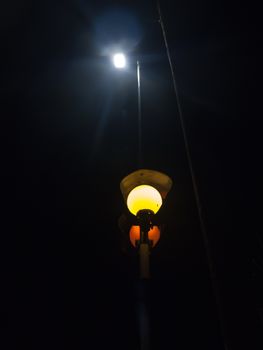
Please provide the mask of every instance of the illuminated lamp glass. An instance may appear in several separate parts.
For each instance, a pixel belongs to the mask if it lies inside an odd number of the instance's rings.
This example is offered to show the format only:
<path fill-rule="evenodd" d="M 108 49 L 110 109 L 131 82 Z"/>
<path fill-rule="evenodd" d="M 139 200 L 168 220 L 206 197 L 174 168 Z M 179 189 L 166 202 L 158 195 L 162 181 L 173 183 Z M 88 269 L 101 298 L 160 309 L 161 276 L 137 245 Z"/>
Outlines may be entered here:
<path fill-rule="evenodd" d="M 149 210 L 153 212 L 154 214 L 157 213 L 160 208 L 162 204 L 162 199 L 161 195 L 158 190 L 156 190 L 153 186 L 147 185 L 140 185 L 136 187 L 129 193 L 129 194 L 127 198 L 127 206 L 129 210 L 133 215 L 137 215 L 140 210 Z"/>

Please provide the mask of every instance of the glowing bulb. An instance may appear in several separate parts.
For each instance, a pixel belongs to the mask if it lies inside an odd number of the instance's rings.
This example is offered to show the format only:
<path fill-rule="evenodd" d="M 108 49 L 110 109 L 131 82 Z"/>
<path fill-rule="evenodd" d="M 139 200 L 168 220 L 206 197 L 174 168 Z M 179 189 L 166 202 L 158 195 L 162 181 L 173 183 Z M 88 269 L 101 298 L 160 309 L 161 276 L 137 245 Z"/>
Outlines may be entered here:
<path fill-rule="evenodd" d="M 135 225 L 131 226 L 129 233 L 130 239 L 130 240 L 133 246 L 136 247 L 136 241 L 139 241 L 140 239 L 140 227 Z M 151 242 L 152 240 L 153 247 L 156 245 L 160 238 L 160 231 L 159 227 L 155 226 L 154 226 L 149 230 L 148 235 L 148 237 Z"/>
<path fill-rule="evenodd" d="M 137 215 L 140 210 L 150 210 L 154 212 L 154 215 L 159 210 L 162 204 L 162 198 L 160 194 L 154 187 L 147 185 L 142 185 L 135 187 L 129 194 L 127 200 L 127 205 L 129 210 L 132 214 Z"/>
<path fill-rule="evenodd" d="M 113 62 L 115 67 L 118 68 L 124 68 L 126 65 L 126 60 L 125 55 L 121 53 L 118 53 L 113 56 Z"/>

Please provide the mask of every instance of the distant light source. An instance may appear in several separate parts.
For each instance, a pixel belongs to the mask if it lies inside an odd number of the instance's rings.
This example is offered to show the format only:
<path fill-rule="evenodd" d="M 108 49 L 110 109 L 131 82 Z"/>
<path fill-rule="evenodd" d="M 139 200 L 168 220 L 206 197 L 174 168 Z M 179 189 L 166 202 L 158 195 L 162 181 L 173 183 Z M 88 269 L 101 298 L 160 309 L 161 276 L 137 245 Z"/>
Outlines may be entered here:
<path fill-rule="evenodd" d="M 113 57 L 113 62 L 115 67 L 118 68 L 124 68 L 126 65 L 126 59 L 124 54 L 120 53 L 116 53 Z"/>
<path fill-rule="evenodd" d="M 151 210 L 155 215 L 160 208 L 162 204 L 162 198 L 159 192 L 153 187 L 149 185 L 142 185 L 135 187 L 129 194 L 127 200 L 127 205 L 129 210 L 133 215 L 137 215 L 140 210 Z"/>

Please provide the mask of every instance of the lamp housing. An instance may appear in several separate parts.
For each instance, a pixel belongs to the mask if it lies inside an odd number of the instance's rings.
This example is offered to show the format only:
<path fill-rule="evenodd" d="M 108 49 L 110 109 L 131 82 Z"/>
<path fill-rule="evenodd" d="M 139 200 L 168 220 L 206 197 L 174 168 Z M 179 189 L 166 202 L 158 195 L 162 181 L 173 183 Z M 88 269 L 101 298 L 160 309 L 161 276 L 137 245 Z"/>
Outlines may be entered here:
<path fill-rule="evenodd" d="M 137 216 L 141 210 L 149 210 L 156 214 L 162 205 L 163 201 L 166 197 L 172 186 L 172 181 L 170 177 L 160 172 L 154 170 L 144 169 L 140 169 L 130 174 L 123 179 L 120 184 L 120 188 L 125 202 L 129 210 L 133 215 Z"/>

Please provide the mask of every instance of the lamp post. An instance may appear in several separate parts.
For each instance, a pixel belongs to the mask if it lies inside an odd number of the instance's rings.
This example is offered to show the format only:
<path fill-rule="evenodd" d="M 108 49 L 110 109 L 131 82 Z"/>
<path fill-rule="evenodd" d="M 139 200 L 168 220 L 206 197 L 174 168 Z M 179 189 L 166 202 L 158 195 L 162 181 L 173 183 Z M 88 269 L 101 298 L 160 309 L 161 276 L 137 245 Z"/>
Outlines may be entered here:
<path fill-rule="evenodd" d="M 138 106 L 138 160 L 139 168 L 142 164 L 142 138 L 141 117 L 141 88 L 140 67 L 140 63 L 138 59 L 136 62 L 137 86 Z M 120 52 L 119 53 L 115 53 L 113 56 L 113 63 L 116 69 L 124 69 L 126 66 L 126 58 L 124 54 Z"/>

